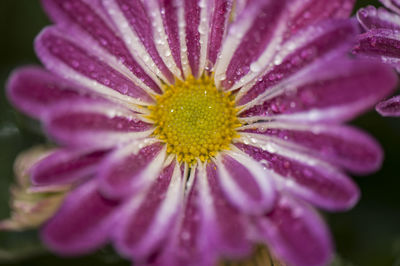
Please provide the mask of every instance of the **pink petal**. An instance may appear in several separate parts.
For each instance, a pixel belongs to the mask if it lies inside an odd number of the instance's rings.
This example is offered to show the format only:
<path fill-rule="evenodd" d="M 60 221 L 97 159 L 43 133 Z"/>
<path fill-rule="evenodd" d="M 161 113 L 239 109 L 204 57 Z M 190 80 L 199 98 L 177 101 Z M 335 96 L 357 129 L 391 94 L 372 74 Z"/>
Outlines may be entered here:
<path fill-rule="evenodd" d="M 282 48 L 275 56 L 275 66 L 269 68 L 255 84 L 251 84 L 250 88 L 246 87 L 240 91 L 237 102 L 238 105 L 244 105 L 251 101 L 266 94 L 275 86 L 299 73 L 306 71 L 311 68 L 318 68 L 323 65 L 331 58 L 342 54 L 349 51 L 354 44 L 354 37 L 359 31 L 355 21 L 345 20 L 330 20 L 308 27 L 306 29 L 299 31 L 296 35 L 292 36 Z"/>
<path fill-rule="evenodd" d="M 400 96 L 396 96 L 394 97 L 393 97 L 388 100 L 381 102 L 376 106 L 376 110 L 383 116 L 400 116 Z"/>
<path fill-rule="evenodd" d="M 210 62 L 209 69 L 216 63 L 218 55 L 221 49 L 222 44 L 227 32 L 228 25 L 231 13 L 233 2 L 233 0 L 216 0 L 212 2 L 214 5 L 212 14 L 211 27 L 210 25 L 211 30 L 209 34 L 208 57 L 208 61 Z"/>
<path fill-rule="evenodd" d="M 91 177 L 96 171 L 98 165 L 108 152 L 107 150 L 102 150 L 62 149 L 51 154 L 38 162 L 31 170 L 31 179 L 34 185 L 39 186 L 59 185 L 70 184 L 88 177 Z"/>
<path fill-rule="evenodd" d="M 151 69 L 158 75 L 170 83 L 174 83 L 174 78 L 168 67 L 165 64 L 157 50 L 153 33 L 152 23 L 149 14 L 141 0 L 109 0 L 105 1 L 102 1 L 108 13 L 117 27 L 121 36 L 127 44 L 135 48 L 132 52 L 135 56 L 141 59 Z"/>
<path fill-rule="evenodd" d="M 217 3 L 215 1 L 199 0 L 189 0 L 183 1 L 184 5 L 185 40 L 186 41 L 187 55 L 188 60 L 193 76 L 200 77 L 206 65 L 207 52 L 208 48 L 210 30 L 211 22 L 211 12 Z"/>
<path fill-rule="evenodd" d="M 279 258 L 291 265 L 304 266 L 328 265 L 333 256 L 333 249 L 330 235 L 328 230 L 324 223 L 314 210 L 297 200 L 282 195 L 273 211 L 267 215 L 259 222 L 260 228 L 260 233 L 264 236 L 268 246 Z"/>
<path fill-rule="evenodd" d="M 268 95 L 262 104 L 258 104 L 252 107 L 246 106 L 247 109 L 239 115 L 253 121 L 267 118 L 272 119 L 304 121 L 324 121 L 328 122 L 349 120 L 366 110 L 370 108 L 377 102 L 391 93 L 397 82 L 397 77 L 393 71 L 388 67 L 374 62 L 359 60 L 354 60 L 343 58 L 339 58 L 330 62 L 328 61 L 319 68 L 314 70 L 276 88 L 272 94 Z"/>
<path fill-rule="evenodd" d="M 278 143 L 300 153 L 305 153 L 316 158 L 322 159 L 358 174 L 366 174 L 377 170 L 380 168 L 383 158 L 383 152 L 379 144 L 370 136 L 352 127 L 328 124 L 317 124 L 319 125 L 308 124 L 276 122 L 271 122 L 267 123 L 258 123 L 245 127 L 243 131 L 260 136 L 265 136 L 267 141 Z"/>
<path fill-rule="evenodd" d="M 167 36 L 167 40 L 172 56 L 177 67 L 183 72 L 181 58 L 181 53 L 180 34 L 178 26 L 179 17 L 178 19 L 179 5 L 178 0 L 148 0 L 149 3 L 157 2 L 158 8 L 160 11 L 164 28 L 165 33 Z"/>
<path fill-rule="evenodd" d="M 105 101 L 84 100 L 82 101 L 64 102 L 64 103 L 54 107 L 46 114 L 45 121 L 46 131 L 59 142 L 76 147 L 88 146 L 107 147 L 114 146 L 119 143 L 145 137 L 151 134 L 153 126 L 139 119 L 138 115 L 132 111 L 116 104 Z"/>
<path fill-rule="evenodd" d="M 282 1 L 265 0 L 261 1 L 251 1 L 244 10 L 230 27 L 221 51 L 220 58 L 217 63 L 215 71 L 216 86 L 220 85 L 226 89 L 236 89 L 255 78 L 271 61 L 272 57 L 282 40 L 282 35 L 286 26 L 288 13 L 287 11 L 288 1 L 284 0 Z"/>
<path fill-rule="evenodd" d="M 100 188 L 104 193 L 112 197 L 119 198 L 129 197 L 132 193 L 137 191 L 147 185 L 152 183 L 162 169 L 166 154 L 166 149 L 164 145 L 156 141 L 147 142 L 144 140 L 139 140 L 124 146 L 114 152 L 106 159 L 99 170 Z"/>
<path fill-rule="evenodd" d="M 115 231 L 114 237 L 118 250 L 137 261 L 152 255 L 170 233 L 170 229 L 174 224 L 181 203 L 183 198 L 183 179 L 181 175 L 179 167 L 175 161 L 174 161 L 164 168 L 154 183 L 145 193 L 135 196 L 125 204 L 121 212 L 120 220 Z"/>
<path fill-rule="evenodd" d="M 243 215 L 236 209 L 231 206 L 226 200 L 223 192 L 217 181 L 217 174 L 214 163 L 210 163 L 206 166 L 199 163 L 196 168 L 192 168 L 190 177 L 187 186 L 187 191 L 184 209 L 181 213 L 181 219 L 172 230 L 172 234 L 163 252 L 158 256 L 156 265 L 168 265 L 179 266 L 194 265 L 202 266 L 215 265 L 216 261 L 219 256 L 229 256 L 232 258 L 239 258 L 248 254 L 251 249 L 250 234 L 251 226 Z"/>
<path fill-rule="evenodd" d="M 204 211 L 214 212 L 212 222 L 215 233 L 214 237 L 216 238 L 216 248 L 220 254 L 220 255 L 228 257 L 231 259 L 244 257 L 244 256 L 249 255 L 252 247 L 252 243 L 250 237 L 250 225 L 245 215 L 231 205 L 227 200 L 218 180 L 217 166 L 213 163 L 208 163 L 206 167 L 206 172 L 197 177 L 207 179 L 209 195 L 212 200 L 212 206 L 210 205 L 202 204 Z"/>
<path fill-rule="evenodd" d="M 400 32 L 389 29 L 372 29 L 365 33 L 358 36 L 358 42 L 353 51 L 356 54 L 365 57 L 369 59 L 374 59 L 393 66 L 394 67 L 400 67 Z"/>
<path fill-rule="evenodd" d="M 61 208 L 52 219 L 47 222 L 43 229 L 42 234 L 43 239 L 49 248 L 59 254 L 66 255 L 77 255 L 86 253 L 94 250 L 105 244 L 109 237 L 110 230 L 113 225 L 113 216 L 118 203 L 106 199 L 99 194 L 97 190 L 97 185 L 95 181 L 90 181 L 69 194 Z"/>
<path fill-rule="evenodd" d="M 175 78 L 183 79 L 183 74 L 180 53 L 180 44 L 179 35 L 172 36 L 172 34 L 178 34 L 177 14 L 175 12 L 177 7 L 174 5 L 173 1 L 148 0 L 143 2 L 144 8 L 145 8 L 150 20 L 153 34 L 154 43 L 159 55 Z M 165 17 L 174 14 L 174 18 Z M 176 24 L 167 25 L 167 21 Z M 171 25 L 175 30 L 170 30 Z M 176 45 L 174 47 L 174 41 L 177 41 Z M 176 36 L 179 39 L 175 39 Z M 168 14 L 166 14 L 167 10 Z"/>
<path fill-rule="evenodd" d="M 357 11 L 357 17 L 362 26 L 367 30 L 371 29 L 382 28 L 390 29 L 395 30 L 400 30 L 400 16 L 396 14 L 390 12 L 384 8 L 380 8 L 376 9 L 376 8 L 372 6 L 368 6 Z"/>
<path fill-rule="evenodd" d="M 341 18 L 348 18 L 351 13 L 355 3 L 355 0 L 332 0 L 328 1 L 312 0 L 297 0 L 291 4 L 293 13 L 288 23 L 289 26 L 286 35 L 289 36 L 294 33 L 301 29 L 320 21 L 328 19 Z"/>
<path fill-rule="evenodd" d="M 94 44 L 91 47 L 92 52 L 97 47 L 103 50 L 102 54 L 108 53 L 125 66 L 126 70 L 130 72 L 147 86 L 157 93 L 161 92 L 157 84 L 154 80 L 157 77 L 150 77 L 138 62 L 132 56 L 126 45 L 116 33 L 115 25 L 113 25 L 99 0 L 41 0 L 46 11 L 63 31 L 73 36 L 77 39 L 90 41 Z"/>
<path fill-rule="evenodd" d="M 193 75 L 198 76 L 199 70 L 200 48 L 201 50 L 200 43 L 200 33 L 198 29 L 200 21 L 200 16 L 201 8 L 198 4 L 199 1 L 195 0 L 189 0 L 187 1 L 183 1 L 184 9 L 185 33 L 185 37 L 187 49 L 187 54 L 190 67 Z"/>
<path fill-rule="evenodd" d="M 245 213 L 258 214 L 268 211 L 274 205 L 275 193 L 274 185 L 260 164 L 250 158 L 247 155 L 236 152 L 228 152 L 217 157 L 216 165 L 218 172 L 218 179 L 222 189 L 231 203 Z"/>
<path fill-rule="evenodd" d="M 73 80 L 85 87 L 105 95 L 139 104 L 152 103 L 154 102 L 153 98 L 148 94 L 145 87 L 141 87 L 137 85 L 129 78 L 111 66 L 113 62 L 108 62 L 93 54 L 93 50 L 81 43 L 77 40 L 65 33 L 57 27 L 48 27 L 42 31 L 36 39 L 35 44 L 36 51 L 39 57 L 47 68 L 65 78 Z"/>
<path fill-rule="evenodd" d="M 75 23 L 68 17 L 71 12 L 75 9 L 81 9 L 77 11 L 77 13 L 82 13 L 80 12 L 85 11 L 91 15 L 94 13 L 102 19 L 106 23 L 111 27 L 113 27 L 109 18 L 100 0 L 91 0 L 65 1 L 61 2 L 60 0 L 41 0 L 42 5 L 47 14 L 52 21 L 57 24 L 64 25 L 70 24 L 70 25 Z M 82 21 L 85 19 L 79 19 L 79 23 L 88 23 L 92 22 L 92 17 L 88 15 L 87 21 Z M 87 6 L 90 6 L 90 10 L 87 9 Z M 60 5 L 66 3 L 62 6 Z"/>
<path fill-rule="evenodd" d="M 263 145 L 247 145 L 236 143 L 237 147 L 262 164 L 268 169 L 266 171 L 269 178 L 273 178 L 281 190 L 294 194 L 304 199 L 317 206 L 330 210 L 345 210 L 353 207 L 359 199 L 359 191 L 356 185 L 345 175 L 333 167 L 314 158 L 299 154 L 280 146 L 276 146 L 278 152 L 274 152 L 262 149 Z"/>
<path fill-rule="evenodd" d="M 398 14 L 400 14 L 400 1 L 398 0 L 379 0 L 380 2 L 388 8 L 392 10 L 394 12 Z"/>
<path fill-rule="evenodd" d="M 187 192 L 182 211 L 178 221 L 171 229 L 171 235 L 168 242 L 166 243 L 162 253 L 157 255 L 152 264 L 162 266 L 184 266 L 193 264 L 197 266 L 203 266 L 212 265 L 216 259 L 214 250 L 208 246 L 205 245 L 207 239 L 211 237 L 211 232 L 205 230 L 204 223 L 205 218 L 199 206 L 201 199 L 199 188 L 196 183 L 191 186 Z M 211 252 L 203 253 L 207 250 Z M 207 257 L 203 255 L 207 253 Z"/>

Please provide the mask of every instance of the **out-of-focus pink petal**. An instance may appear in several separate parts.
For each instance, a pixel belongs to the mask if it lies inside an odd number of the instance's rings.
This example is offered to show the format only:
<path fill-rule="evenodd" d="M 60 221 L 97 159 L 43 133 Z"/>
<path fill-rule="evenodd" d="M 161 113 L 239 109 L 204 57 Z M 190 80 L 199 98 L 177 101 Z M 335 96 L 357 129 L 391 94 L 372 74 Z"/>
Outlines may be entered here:
<path fill-rule="evenodd" d="M 268 246 L 280 259 L 292 265 L 301 266 L 313 266 L 328 265 L 333 256 L 333 247 L 328 229 L 322 220 L 315 211 L 300 201 L 283 195 L 279 200 L 274 210 L 267 214 L 264 219 L 259 221 L 260 229 L 260 233 L 263 235 Z"/>
<path fill-rule="evenodd" d="M 311 0 L 295 0 L 291 5 L 291 16 L 288 22 L 288 29 L 285 36 L 289 36 L 295 33 L 300 29 L 316 23 L 320 21 L 328 19 L 347 18 L 349 17 L 355 4 L 355 0 L 333 0 L 329 1 Z"/>
<path fill-rule="evenodd" d="M 395 30 L 400 30 L 400 19 L 399 15 L 392 13 L 388 11 L 384 8 L 380 8 L 376 9 L 376 8 L 372 6 L 368 6 L 357 11 L 357 17 L 361 25 L 367 30 L 372 29 L 383 28 Z"/>
<path fill-rule="evenodd" d="M 394 31 L 391 29 L 372 29 L 367 32 L 358 36 L 358 42 L 353 51 L 356 54 L 369 59 L 374 59 L 390 65 L 394 67 L 400 67 L 400 31 Z"/>
<path fill-rule="evenodd" d="M 39 186 L 56 186 L 74 183 L 75 182 L 80 181 L 85 178 L 92 177 L 96 171 L 100 162 L 108 152 L 108 150 L 100 150 L 68 149 L 62 149 L 52 153 L 38 162 L 31 170 L 31 179 L 34 185 Z"/>
<path fill-rule="evenodd" d="M 97 190 L 97 182 L 94 180 L 82 185 L 69 194 L 60 209 L 53 218 L 46 223 L 42 232 L 42 237 L 49 248 L 59 254 L 68 255 L 74 255 L 83 254 L 94 250 L 105 244 L 109 237 L 110 231 L 113 225 L 114 219 L 113 215 L 119 203 L 108 200 L 101 196 Z"/>
<path fill-rule="evenodd" d="M 394 12 L 398 14 L 400 14 L 400 1 L 398 0 L 379 0 L 380 2 L 388 8 L 392 10 Z"/>
<path fill-rule="evenodd" d="M 381 115 L 386 116 L 400 116 L 400 96 L 396 96 L 391 98 L 390 99 L 379 103 L 376 107 L 376 109 Z"/>
<path fill-rule="evenodd" d="M 79 19 L 79 23 L 91 23 L 93 17 L 89 16 L 94 14 L 103 20 L 109 26 L 114 30 L 115 30 L 114 26 L 108 16 L 106 11 L 101 3 L 101 0 L 83 0 L 73 1 L 65 0 L 67 1 L 57 0 L 40 0 L 44 9 L 49 17 L 54 23 L 63 25 L 67 26 L 78 22 L 73 22 L 73 18 L 69 17 L 72 12 L 77 9 L 77 14 L 85 13 L 89 15 L 88 18 L 84 19 L 83 18 Z"/>
<path fill-rule="evenodd" d="M 68 101 L 76 99 L 93 98 L 96 96 L 89 94 L 87 90 L 53 75 L 39 67 L 24 67 L 13 72 L 7 83 L 7 93 L 9 100 L 23 112 L 36 118 L 42 118 L 51 106 L 58 104 L 63 101 Z"/>

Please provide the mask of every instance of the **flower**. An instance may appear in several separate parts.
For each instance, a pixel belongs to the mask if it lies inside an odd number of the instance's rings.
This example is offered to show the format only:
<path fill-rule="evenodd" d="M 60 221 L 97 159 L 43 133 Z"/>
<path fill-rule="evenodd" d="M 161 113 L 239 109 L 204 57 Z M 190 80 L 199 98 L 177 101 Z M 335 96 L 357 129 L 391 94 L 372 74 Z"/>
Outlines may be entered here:
<path fill-rule="evenodd" d="M 63 255 L 76 255 L 91 251 L 110 241 L 120 253 L 140 264 L 165 265 L 213 265 L 221 258 L 239 259 L 248 255 L 255 244 L 267 244 L 276 256 L 292 265 L 320 265 L 328 262 L 333 251 L 329 230 L 312 206 L 334 211 L 350 209 L 359 199 L 359 189 L 343 171 L 364 174 L 377 170 L 382 160 L 382 149 L 370 136 L 343 123 L 362 113 L 391 92 L 398 79 L 391 69 L 378 63 L 353 59 L 347 54 L 358 31 L 355 21 L 347 19 L 354 1 L 255 0 L 249 1 L 213 0 L 164 1 L 152 0 L 44 0 L 44 7 L 56 24 L 41 31 L 35 42 L 36 53 L 50 72 L 36 67 L 22 68 L 13 73 L 8 83 L 8 98 L 20 110 L 42 121 L 45 132 L 62 147 L 33 166 L 30 173 L 33 184 L 38 187 L 69 185 L 73 186 L 59 210 L 43 227 L 42 237 L 51 250 Z"/>
<path fill-rule="evenodd" d="M 400 70 L 400 2 L 396 0 L 380 0 L 382 4 L 386 6 L 390 11 L 382 7 L 377 9 L 373 6 L 369 6 L 360 9 L 357 13 L 357 17 L 360 23 L 366 31 L 365 33 L 359 35 L 358 43 L 354 49 L 354 53 L 367 58 L 377 60 L 392 66 L 399 72 Z M 400 96 L 395 96 L 387 100 L 381 102 L 376 106 L 376 110 L 383 116 L 400 116 Z"/>

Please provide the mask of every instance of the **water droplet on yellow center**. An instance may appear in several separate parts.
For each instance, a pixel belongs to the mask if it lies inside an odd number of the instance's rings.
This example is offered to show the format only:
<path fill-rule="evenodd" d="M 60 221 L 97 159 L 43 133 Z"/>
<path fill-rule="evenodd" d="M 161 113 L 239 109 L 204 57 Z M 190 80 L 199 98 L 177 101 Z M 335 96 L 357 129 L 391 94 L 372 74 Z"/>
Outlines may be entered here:
<path fill-rule="evenodd" d="M 167 152 L 172 153 L 177 155 L 179 161 L 184 161 L 188 163 L 192 163 L 199 159 L 206 162 L 210 157 L 214 156 L 221 150 L 228 149 L 232 139 L 238 136 L 236 129 L 240 125 L 237 116 L 237 109 L 234 104 L 233 98 L 230 94 L 218 90 L 215 86 L 212 78 L 208 76 L 204 76 L 198 80 L 191 76 L 184 81 L 178 81 L 173 85 L 165 85 L 163 95 L 157 97 L 156 105 L 150 107 L 152 112 L 150 118 L 154 121 L 156 128 L 154 135 L 167 143 Z"/>

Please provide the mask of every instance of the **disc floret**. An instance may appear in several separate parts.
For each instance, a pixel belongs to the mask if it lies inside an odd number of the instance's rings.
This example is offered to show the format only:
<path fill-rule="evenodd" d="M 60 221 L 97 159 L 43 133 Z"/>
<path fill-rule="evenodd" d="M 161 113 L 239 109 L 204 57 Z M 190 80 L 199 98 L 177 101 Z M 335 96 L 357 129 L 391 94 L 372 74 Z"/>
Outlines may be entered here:
<path fill-rule="evenodd" d="M 198 79 L 190 77 L 183 81 L 178 80 L 174 85 L 165 85 L 164 90 L 164 94 L 156 97 L 156 104 L 150 108 L 152 112 L 150 117 L 156 125 L 155 136 L 167 143 L 167 152 L 177 155 L 178 160 L 192 163 L 198 160 L 205 161 L 214 156 L 221 150 L 228 149 L 232 139 L 238 136 L 236 129 L 240 124 L 237 118 L 237 112 L 232 95 L 219 90 L 215 86 L 211 77 L 204 76 Z"/>

